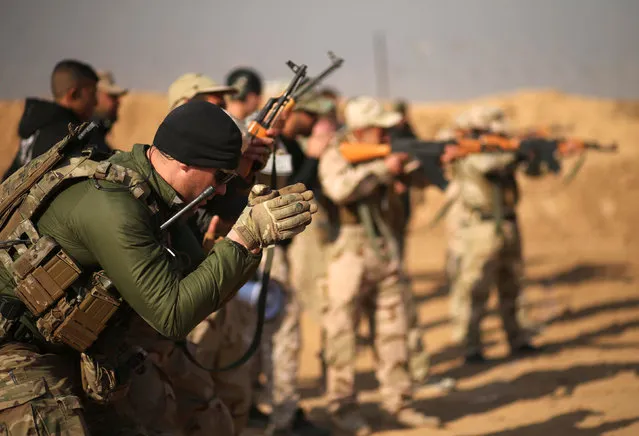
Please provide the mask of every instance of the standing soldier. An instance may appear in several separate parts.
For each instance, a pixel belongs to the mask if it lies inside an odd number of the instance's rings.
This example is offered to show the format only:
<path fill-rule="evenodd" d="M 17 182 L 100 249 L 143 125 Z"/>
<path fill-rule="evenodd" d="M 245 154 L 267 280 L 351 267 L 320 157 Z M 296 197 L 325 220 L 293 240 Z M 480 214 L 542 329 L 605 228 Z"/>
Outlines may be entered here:
<path fill-rule="evenodd" d="M 408 333 L 409 368 L 413 381 L 417 383 L 425 383 L 428 377 L 430 368 L 430 356 L 424 342 L 424 331 L 420 328 L 416 302 L 412 288 L 412 280 L 405 274 L 401 279 L 406 281 L 404 292 Z M 411 202 L 412 198 L 411 187 L 397 179 L 393 185 L 393 189 L 389 191 L 388 213 L 391 217 L 392 227 L 396 234 L 403 268 L 405 256 L 407 232 L 411 214 Z M 392 109 L 401 115 L 400 121 L 389 130 L 389 138 L 394 139 L 417 139 L 408 117 L 408 105 L 404 100 L 394 102 Z"/>
<path fill-rule="evenodd" d="M 300 325 L 301 309 L 298 293 L 303 291 L 292 288 L 290 270 L 290 245 L 288 241 L 275 246 L 271 275 L 271 279 L 278 282 L 284 291 L 286 300 L 279 318 L 265 325 L 264 338 L 262 345 L 262 368 L 267 380 L 266 393 L 272 408 L 267 434 L 278 435 L 323 435 L 330 434 L 327 430 L 317 427 L 307 419 L 303 410 L 299 407 L 298 372 L 301 347 L 301 336 Z M 309 92 L 298 101 L 284 122 L 281 135 L 277 138 L 285 154 L 279 155 L 275 159 L 290 159 L 290 174 L 286 177 L 285 184 L 303 183 L 309 189 L 315 190 L 319 184 L 317 177 L 319 159 L 333 137 L 335 129 L 334 122 L 324 117 L 334 109 L 331 101 L 323 98 L 313 92 Z M 308 137 L 304 152 L 298 140 L 299 136 Z"/>
<path fill-rule="evenodd" d="M 452 224 L 454 243 L 458 266 L 452 278 L 451 305 L 455 339 L 461 342 L 465 356 L 465 363 L 480 363 L 485 361 L 482 349 L 480 325 L 486 311 L 486 305 L 492 286 L 496 285 L 499 296 L 499 310 L 512 354 L 537 351 L 531 343 L 530 332 L 522 326 L 522 319 L 519 301 L 523 266 L 520 234 L 516 210 L 519 194 L 515 173 L 518 161 L 515 152 L 474 154 L 464 157 L 455 163 L 454 179 L 458 190 L 457 211 Z M 505 128 L 502 111 L 497 108 L 476 107 L 458 119 L 457 128 L 493 132 L 503 132 Z"/>
<path fill-rule="evenodd" d="M 378 359 L 376 374 L 380 384 L 384 410 L 400 423 L 413 427 L 438 425 L 438 419 L 426 416 L 408 405 L 412 394 L 412 383 L 408 368 L 405 290 L 396 240 L 381 210 L 383 200 L 396 177 L 403 174 L 408 155 L 394 153 L 385 158 L 352 166 L 342 155 L 338 146 L 328 148 L 321 158 L 319 172 L 323 191 L 339 208 L 339 237 L 329 248 L 327 306 L 323 324 L 326 334 L 327 392 L 332 420 L 338 428 L 361 435 L 370 434 L 372 430 L 359 411 L 354 384 L 356 348 L 356 329 L 363 298 L 374 298 L 376 328 L 375 345 Z M 368 97 L 358 97 L 349 101 L 345 107 L 346 139 L 358 142 L 379 144 L 388 142 L 387 129 L 397 124 L 401 117 L 397 112 L 386 112 L 380 102 Z"/>

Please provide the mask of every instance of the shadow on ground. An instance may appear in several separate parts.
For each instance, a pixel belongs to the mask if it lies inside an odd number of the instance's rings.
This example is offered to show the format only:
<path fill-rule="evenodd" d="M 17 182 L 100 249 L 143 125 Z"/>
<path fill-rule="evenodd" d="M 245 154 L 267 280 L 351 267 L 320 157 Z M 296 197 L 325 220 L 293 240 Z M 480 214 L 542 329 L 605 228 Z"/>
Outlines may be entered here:
<path fill-rule="evenodd" d="M 520 426 L 514 428 L 496 432 L 482 434 L 481 436 L 534 436 L 545 435 L 580 436 L 599 436 L 610 431 L 623 429 L 639 421 L 639 418 L 626 419 L 602 423 L 596 426 L 586 428 L 578 427 L 578 424 L 585 419 L 592 416 L 600 416 L 597 412 L 591 410 L 583 409 L 556 416 L 548 420 L 542 422 Z"/>

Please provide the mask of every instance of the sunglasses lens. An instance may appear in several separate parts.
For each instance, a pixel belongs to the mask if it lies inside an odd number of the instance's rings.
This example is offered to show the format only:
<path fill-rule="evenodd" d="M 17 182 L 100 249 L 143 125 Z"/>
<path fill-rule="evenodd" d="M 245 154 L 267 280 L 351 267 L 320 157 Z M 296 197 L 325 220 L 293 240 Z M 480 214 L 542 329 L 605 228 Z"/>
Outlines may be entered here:
<path fill-rule="evenodd" d="M 216 174 L 216 181 L 217 185 L 221 185 L 226 184 L 232 180 L 236 175 L 237 174 L 233 173 L 218 171 Z"/>

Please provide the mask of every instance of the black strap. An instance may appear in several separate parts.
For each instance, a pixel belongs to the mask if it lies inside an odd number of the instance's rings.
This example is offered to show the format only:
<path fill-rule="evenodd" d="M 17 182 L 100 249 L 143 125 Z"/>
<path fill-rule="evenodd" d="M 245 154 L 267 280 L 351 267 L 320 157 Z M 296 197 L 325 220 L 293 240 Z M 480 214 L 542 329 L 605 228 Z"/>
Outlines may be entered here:
<path fill-rule="evenodd" d="M 219 369 L 219 371 L 225 371 L 237 368 L 247 362 L 253 356 L 260 346 L 265 318 L 265 314 L 268 291 L 268 287 L 273 259 L 273 254 L 274 246 L 266 248 L 266 258 L 262 276 L 261 285 L 256 312 L 257 310 L 257 319 L 256 328 L 251 342 L 246 352 L 236 361 Z M 276 145 L 273 152 L 271 179 L 271 188 L 276 189 L 277 180 L 276 161 Z"/>
<path fill-rule="evenodd" d="M 273 259 L 273 247 L 267 247 L 265 263 L 261 280 L 261 287 L 256 308 L 257 316 L 257 321 L 255 330 L 250 345 L 242 356 L 230 364 L 220 368 L 212 368 L 201 365 L 188 349 L 186 341 L 181 341 L 175 343 L 182 348 L 185 354 L 190 361 L 199 368 L 209 372 L 218 372 L 231 370 L 239 367 L 249 361 L 259 348 L 261 341 L 265 319 L 266 306 L 268 291 L 268 287 Z M 271 183 L 271 188 L 275 190 L 277 181 L 277 176 L 275 158 L 275 151 L 274 149 L 272 162 Z"/>

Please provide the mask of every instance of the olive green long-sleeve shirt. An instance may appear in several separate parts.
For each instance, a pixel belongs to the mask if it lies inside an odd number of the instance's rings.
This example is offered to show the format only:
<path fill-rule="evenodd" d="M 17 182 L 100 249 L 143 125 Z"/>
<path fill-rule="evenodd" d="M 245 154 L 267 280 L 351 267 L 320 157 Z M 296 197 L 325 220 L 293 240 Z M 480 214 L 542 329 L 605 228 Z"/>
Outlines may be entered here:
<path fill-rule="evenodd" d="M 219 241 L 208 255 L 203 252 L 199 244 L 184 222 L 175 223 L 169 230 L 170 247 L 176 258 L 166 250 L 159 226 L 181 203 L 174 189 L 155 172 L 146 156 L 147 146 L 135 145 L 132 152 L 115 154 L 110 161 L 135 171 L 147 179 L 163 213 L 153 215 L 145 204 L 121 185 L 101 181 L 98 188 L 94 180 L 84 180 L 69 187 L 56 196 L 36 224 L 40 233 L 50 235 L 87 271 L 104 269 L 125 301 L 149 324 L 162 335 L 171 338 L 183 338 L 201 321 L 228 301 L 255 271 L 262 256 L 249 253 L 245 248 L 230 240 Z"/>

